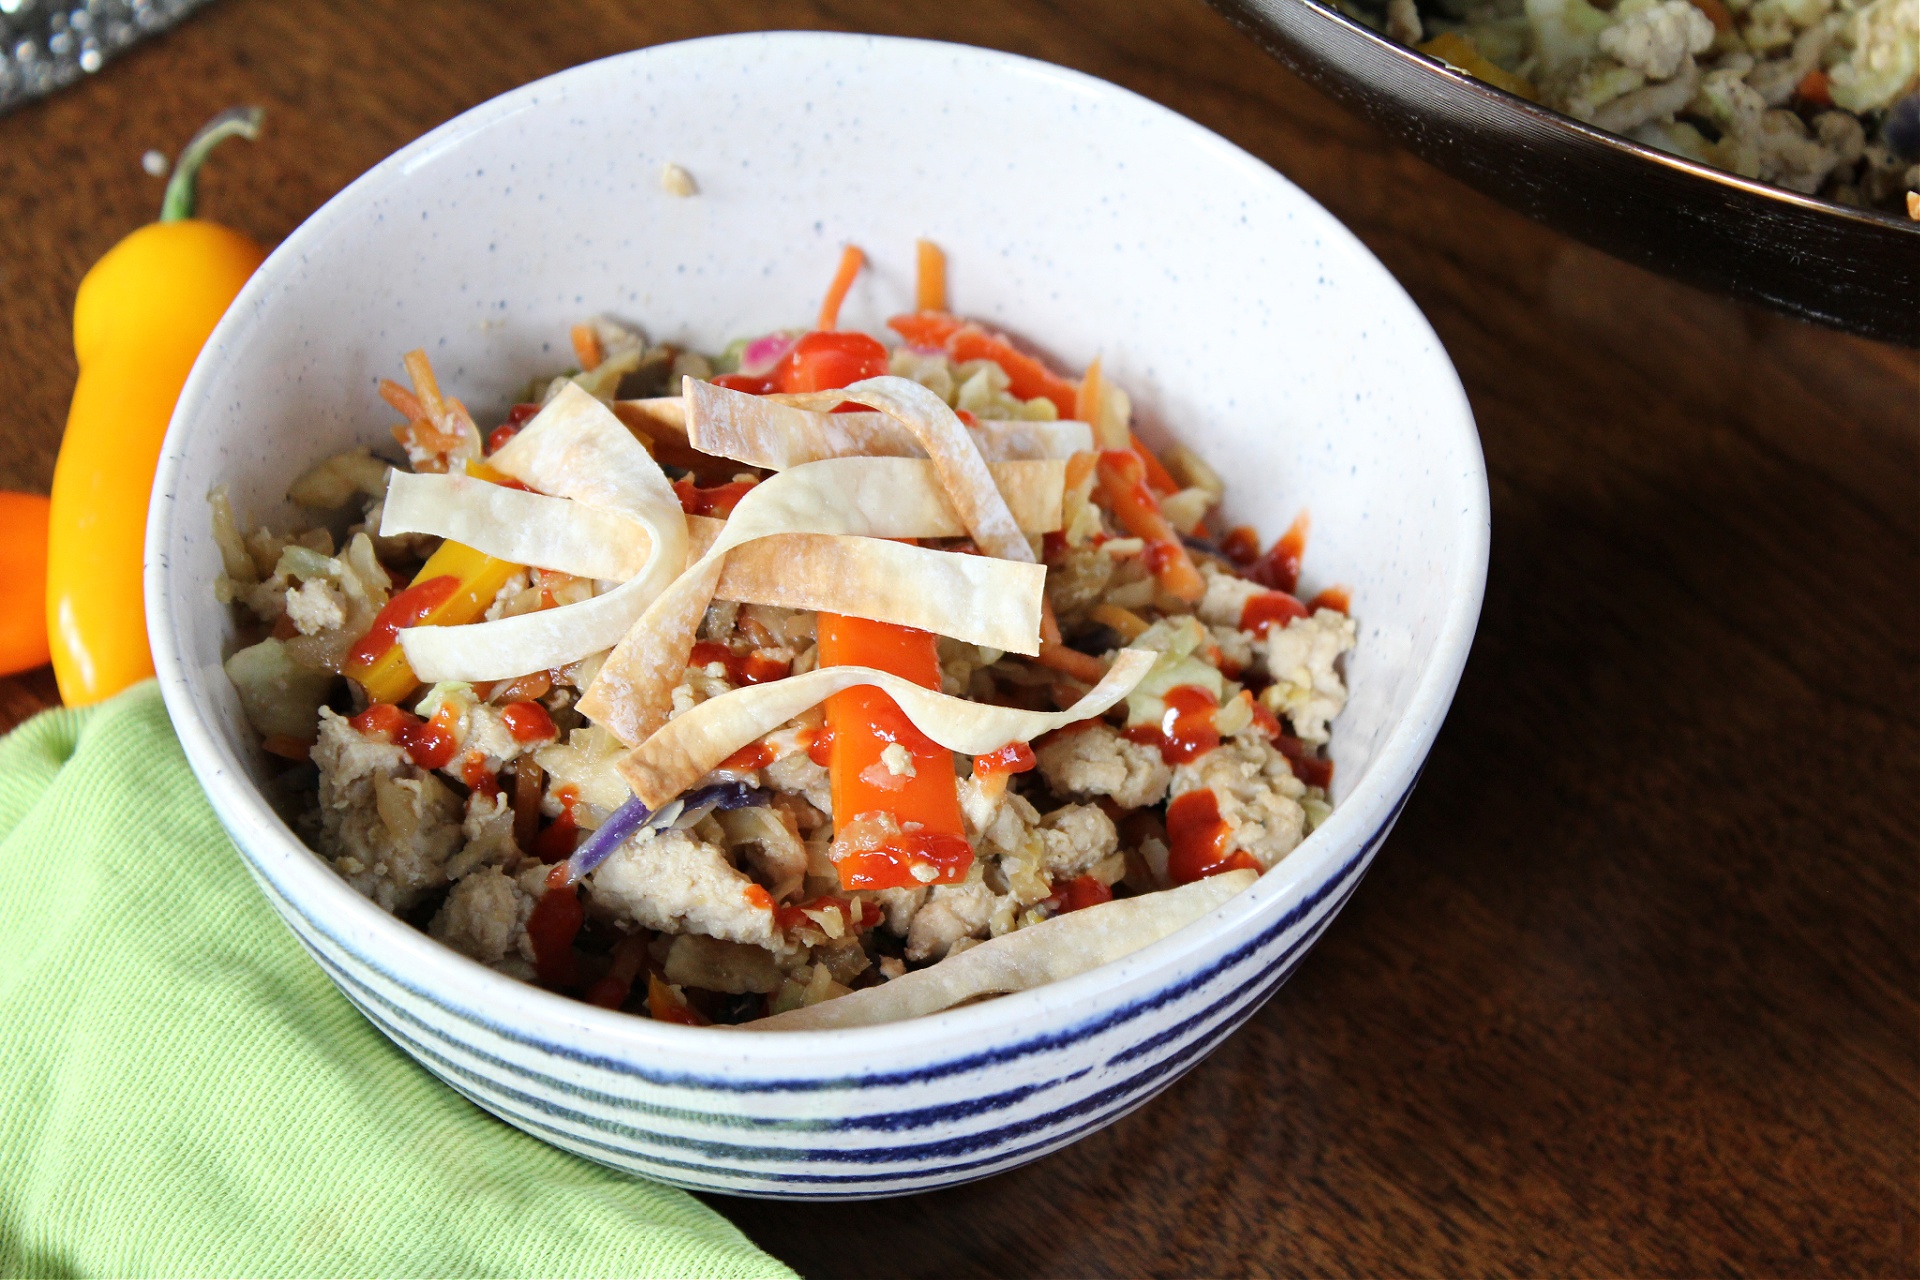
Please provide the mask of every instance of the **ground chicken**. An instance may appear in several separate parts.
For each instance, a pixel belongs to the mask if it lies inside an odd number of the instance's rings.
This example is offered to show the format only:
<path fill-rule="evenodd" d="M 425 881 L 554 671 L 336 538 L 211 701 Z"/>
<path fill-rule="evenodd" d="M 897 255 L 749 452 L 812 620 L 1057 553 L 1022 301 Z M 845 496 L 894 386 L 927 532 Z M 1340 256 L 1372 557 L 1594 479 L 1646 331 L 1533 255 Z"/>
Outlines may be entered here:
<path fill-rule="evenodd" d="M 1057 795 L 1083 800 L 1106 796 L 1125 809 L 1156 805 L 1166 796 L 1170 771 L 1156 748 L 1134 743 L 1103 722 L 1084 729 L 1054 735 L 1040 742 L 1035 750 L 1039 771 L 1050 789 Z"/>
<path fill-rule="evenodd" d="M 779 950 L 783 946 L 766 893 L 732 865 L 721 847 L 696 838 L 690 831 L 644 831 L 620 846 L 588 880 L 595 906 L 610 909 L 616 917 L 642 927 L 672 933 L 692 932 Z"/>
<path fill-rule="evenodd" d="M 1347 691 L 1334 663 L 1355 644 L 1357 633 L 1354 621 L 1346 614 L 1322 608 L 1310 617 L 1295 619 L 1282 630 L 1272 631 L 1254 646 L 1262 656 L 1273 683 L 1260 693 L 1261 702 L 1277 716 L 1283 716 L 1292 724 L 1294 733 L 1307 743 L 1322 744 L 1329 740 L 1329 722 L 1343 709 Z"/>
<path fill-rule="evenodd" d="M 959 884 L 934 885 L 924 904 L 914 913 L 907 935 L 906 957 L 912 962 L 944 958 L 956 941 L 985 935 L 996 904 L 996 896 L 982 880 L 975 879 Z"/>
<path fill-rule="evenodd" d="M 1044 847 L 1043 868 L 1053 881 L 1063 881 L 1088 874 L 1117 851 L 1118 837 L 1114 823 L 1104 811 L 1094 805 L 1067 805 L 1041 818 L 1039 833 Z"/>
<path fill-rule="evenodd" d="M 1642 73 L 1650 80 L 1665 80 L 1675 76 L 1689 56 L 1704 53 L 1714 40 L 1714 26 L 1707 16 L 1688 0 L 1663 0 L 1645 7 L 1634 7 L 1630 0 L 1617 8 L 1615 23 L 1598 34 L 1598 47 L 1621 63 Z"/>
<path fill-rule="evenodd" d="M 320 852 L 334 861 L 337 871 L 357 890 L 388 911 L 409 909 L 428 891 L 446 883 L 446 862 L 463 841 L 460 800 L 443 782 L 413 765 L 402 748 L 356 731 L 347 719 L 322 707 L 312 758 L 319 771 Z"/>
<path fill-rule="evenodd" d="M 462 832 L 465 842 L 460 851 L 447 861 L 446 870 L 448 879 L 457 881 L 483 867 L 497 867 L 509 872 L 517 870 L 524 856 L 513 834 L 514 814 L 505 794 L 486 795 L 476 792 L 469 795 Z"/>
<path fill-rule="evenodd" d="M 1211 561 L 1203 560 L 1199 566 L 1207 588 L 1195 610 L 1202 621 L 1211 625 L 1238 629 L 1246 603 L 1267 590 L 1258 584 L 1233 575 Z"/>
<path fill-rule="evenodd" d="M 511 957 L 528 964 L 533 958 L 525 927 L 538 898 L 500 868 L 490 864 L 456 882 L 428 928 L 433 937 L 465 955 L 489 966 L 500 966 Z M 538 867 L 535 876 L 544 876 L 546 868 Z"/>
<path fill-rule="evenodd" d="M 1250 734 L 1226 740 L 1219 747 L 1173 769 L 1172 793 L 1175 798 L 1201 788 L 1211 789 L 1218 801 L 1220 816 L 1229 831 L 1227 851 L 1246 851 L 1266 870 L 1301 842 L 1307 815 L 1299 802 L 1307 789 L 1294 775 L 1286 758 L 1261 736 Z"/>
<path fill-rule="evenodd" d="M 285 615 L 300 635 L 310 636 L 344 627 L 347 620 L 346 601 L 342 593 L 325 579 L 309 579 L 286 592 Z"/>

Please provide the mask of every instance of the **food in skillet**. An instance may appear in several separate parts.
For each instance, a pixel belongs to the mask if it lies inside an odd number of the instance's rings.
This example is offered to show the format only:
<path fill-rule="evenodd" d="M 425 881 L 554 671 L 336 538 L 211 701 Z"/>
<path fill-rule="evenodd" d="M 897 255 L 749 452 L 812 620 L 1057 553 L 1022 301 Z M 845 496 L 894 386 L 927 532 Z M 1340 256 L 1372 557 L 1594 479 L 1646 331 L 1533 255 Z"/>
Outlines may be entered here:
<path fill-rule="evenodd" d="M 1145 945 L 1210 911 L 1288 854 L 1329 811 L 1328 725 L 1345 704 L 1340 658 L 1356 641 L 1344 591 L 1297 597 L 1304 518 L 1263 554 L 1253 529 L 1208 532 L 1222 481 L 1193 451 L 1176 445 L 1163 460 L 1130 432 L 1128 398 L 1091 366 L 1077 382 L 944 307 L 943 259 L 922 245 L 919 310 L 890 320 L 900 346 L 836 328 L 839 305 L 863 260 L 849 249 L 815 328 L 743 341 L 714 358 L 654 344 L 606 319 L 573 330 L 581 371 L 541 383 L 489 433 L 440 387 L 422 352 L 405 357 L 412 388 L 382 383 L 408 467 L 394 469 L 364 449 L 325 460 L 293 484 L 292 499 L 337 521 L 292 534 L 242 533 L 222 490 L 211 495 L 225 571 L 216 588 L 257 632 L 225 665 L 266 751 L 290 762 L 282 783 L 299 828 L 346 881 L 377 904 L 483 964 L 587 1001 L 681 1023 L 825 1028 L 894 1020 L 1072 975 Z"/>
<path fill-rule="evenodd" d="M 1847 204 L 1907 214 L 1909 192 L 1920 191 L 1920 5 L 1913 0 L 1471 0 L 1335 0 L 1342 11 L 1477 77 L 1581 120 L 1687 158 L 1810 195 L 1816 194 Z"/>

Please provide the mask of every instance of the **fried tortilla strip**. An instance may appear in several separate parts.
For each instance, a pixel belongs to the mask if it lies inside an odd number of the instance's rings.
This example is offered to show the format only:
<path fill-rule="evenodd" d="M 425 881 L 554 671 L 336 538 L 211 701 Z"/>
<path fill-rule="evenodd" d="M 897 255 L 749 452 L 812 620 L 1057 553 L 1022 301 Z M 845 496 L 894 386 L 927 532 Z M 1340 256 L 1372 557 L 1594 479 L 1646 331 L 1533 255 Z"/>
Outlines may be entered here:
<path fill-rule="evenodd" d="M 831 413 L 797 406 L 789 396 L 755 396 L 689 380 L 683 397 L 623 403 L 621 407 L 645 422 L 650 431 L 669 426 L 683 431 L 689 444 L 704 453 L 776 471 L 830 457 L 867 456 L 927 457 L 917 438 L 891 415 L 878 412 Z M 966 428 L 982 458 L 989 462 L 1064 459 L 1093 447 L 1090 426 L 1076 421 L 989 421 Z"/>
<path fill-rule="evenodd" d="M 880 538 L 949 537 L 965 532 L 929 460 L 890 458 L 842 458 L 809 463 L 778 474 L 744 494 L 716 540 L 640 617 L 610 655 L 579 705 L 582 712 L 632 746 L 663 724 L 700 622 L 716 591 L 726 555 L 735 547 L 778 534 L 811 533 Z M 1007 474 L 1021 516 L 1027 517 L 1037 533 L 1059 527 L 1064 461 L 1004 463 L 988 474 Z M 925 584 L 909 579 L 892 584 L 897 593 L 922 597 L 919 608 L 931 617 L 944 607 L 949 621 L 932 629 L 948 635 L 967 627 L 949 602 L 942 602 Z M 809 572 L 804 561 L 787 567 L 797 581 Z M 1000 499 L 1011 513 L 1016 505 Z"/>
<path fill-rule="evenodd" d="M 840 1029 L 897 1022 L 938 1012 L 970 1000 L 1022 991 L 1084 973 L 1139 950 L 1196 921 L 1255 883 L 1259 873 L 1238 869 L 1171 889 L 1088 907 L 1011 932 L 874 987 L 746 1024 L 745 1029 L 760 1031 L 804 1031 Z"/>
<path fill-rule="evenodd" d="M 631 432 L 599 400 L 570 384 L 487 462 L 542 494 L 569 499 L 629 520 L 645 531 L 649 543 L 643 568 L 610 592 L 572 605 L 458 627 L 421 626 L 403 629 L 398 637 L 410 665 L 422 681 L 503 679 L 567 664 L 613 647 L 686 567 L 687 544 L 685 515 L 667 477 Z"/>
<path fill-rule="evenodd" d="M 572 500 L 517 490 L 462 474 L 411 473 L 391 471 L 380 530 L 383 537 L 401 533 L 426 533 L 453 539 L 493 557 L 588 578 L 625 581 L 642 573 L 652 552 L 652 539 L 645 526 L 627 516 Z"/>
<path fill-rule="evenodd" d="M 682 793 L 728 757 L 841 690 L 859 685 L 875 685 L 887 693 L 916 727 L 941 746 L 970 755 L 988 754 L 1012 742 L 1026 742 L 1066 725 L 1098 716 L 1124 698 L 1144 677 L 1159 655 L 1149 650 L 1122 649 L 1101 682 L 1069 708 L 1051 713 L 985 704 L 937 693 L 889 673 L 861 666 L 831 666 L 766 684 L 744 686 L 710 699 L 666 722 L 617 766 L 643 804 L 654 810 Z"/>
<path fill-rule="evenodd" d="M 959 516 L 973 542 L 983 553 L 996 558 L 1032 562 L 1036 559 L 973 440 L 952 408 L 925 386 L 905 378 L 889 375 L 859 381 L 844 389 L 791 397 L 799 407 L 825 410 L 847 401 L 865 404 L 892 417 L 907 430 L 926 453 L 940 479 L 950 505 Z"/>

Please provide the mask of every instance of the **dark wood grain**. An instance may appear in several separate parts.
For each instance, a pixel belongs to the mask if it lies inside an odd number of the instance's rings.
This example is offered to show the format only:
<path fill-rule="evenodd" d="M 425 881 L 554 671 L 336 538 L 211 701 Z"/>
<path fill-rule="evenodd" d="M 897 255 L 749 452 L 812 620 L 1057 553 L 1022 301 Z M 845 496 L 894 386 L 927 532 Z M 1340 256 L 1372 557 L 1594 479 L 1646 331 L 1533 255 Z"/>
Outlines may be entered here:
<path fill-rule="evenodd" d="M 240 100 L 269 108 L 268 140 L 224 153 L 202 186 L 208 213 L 273 241 L 369 164 L 432 125 L 516 83 L 621 49 L 725 29 L 822 26 L 926 35 L 1006 48 L 1084 69 L 1166 102 L 1270 161 L 1354 228 L 1424 307 L 1457 362 L 1485 438 L 1496 518 L 1491 580 L 1476 650 L 1423 782 L 1367 883 L 1293 982 L 1213 1057 L 1133 1117 L 1025 1171 L 910 1201 L 837 1207 L 714 1200 L 760 1242 L 810 1275 L 1155 1275 L 1308 1273 L 1913 1274 L 1920 1271 L 1920 398 L 1920 361 L 1659 280 L 1540 229 L 1424 166 L 1274 67 L 1197 0 L 915 3 L 280 4 L 225 0 L 69 92 L 0 120 L 1 486 L 45 490 L 71 381 L 70 298 L 85 265 L 157 206 L 160 185 L 136 164 L 144 147 L 174 148 L 209 113 Z M 51 683 L 42 672 L 0 686 L 0 723 L 50 700 Z"/>

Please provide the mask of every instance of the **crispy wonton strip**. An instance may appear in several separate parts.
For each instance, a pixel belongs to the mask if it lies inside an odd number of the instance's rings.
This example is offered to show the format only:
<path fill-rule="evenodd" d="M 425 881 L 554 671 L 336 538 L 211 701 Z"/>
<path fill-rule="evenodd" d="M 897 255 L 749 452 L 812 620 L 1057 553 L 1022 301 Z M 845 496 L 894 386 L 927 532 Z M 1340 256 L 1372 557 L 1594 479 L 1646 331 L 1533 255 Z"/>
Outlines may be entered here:
<path fill-rule="evenodd" d="M 958 513 L 974 543 L 985 555 L 1032 563 L 1036 558 L 997 488 L 977 447 L 952 408 L 925 386 L 905 378 L 889 375 L 859 381 L 842 390 L 814 393 L 794 400 L 804 408 L 830 409 L 844 400 L 865 404 L 891 416 L 909 431 L 934 465 L 951 506 Z"/>
<path fill-rule="evenodd" d="M 452 539 L 500 559 L 596 579 L 626 580 L 642 572 L 653 544 L 644 526 L 628 517 L 582 503 L 515 489 L 459 474 L 394 472 L 387 487 L 380 533 L 383 538 L 405 533 L 424 533 Z"/>
<path fill-rule="evenodd" d="M 688 379 L 684 397 L 624 403 L 644 415 L 649 426 L 665 422 L 685 432 L 690 445 L 702 452 L 774 471 L 830 457 L 871 456 L 926 457 L 915 436 L 892 417 L 879 412 L 831 413 L 798 407 L 780 396 L 753 396 Z M 1092 432 L 1085 422 L 1065 421 L 986 421 L 967 429 L 982 457 L 989 462 L 1063 458 L 1091 448 Z"/>
<path fill-rule="evenodd" d="M 843 614 L 913 627 L 1000 650 L 1035 656 L 1046 573 L 1045 566 L 917 547 L 883 539 L 805 533 L 780 534 L 747 544 L 729 553 L 714 593 L 717 599 Z M 916 590 L 902 591 L 901 582 L 915 582 Z"/>
<path fill-rule="evenodd" d="M 1258 881 L 1258 872 L 1248 869 L 1228 872 L 1170 889 L 1084 908 L 994 938 L 926 968 L 841 997 L 746 1024 L 745 1029 L 760 1031 L 828 1030 L 897 1022 L 949 1009 L 968 1000 L 1026 990 L 1083 973 L 1142 949 L 1199 919 Z"/>
<path fill-rule="evenodd" d="M 970 755 L 988 754 L 1012 742 L 1026 742 L 1068 724 L 1098 716 L 1132 691 L 1159 656 L 1148 650 L 1125 649 L 1120 652 L 1104 679 L 1071 707 L 1059 712 L 1038 712 L 974 702 L 934 692 L 892 674 L 867 667 L 835 665 L 770 683 L 741 687 L 701 703 L 666 723 L 617 766 L 643 804 L 655 809 L 682 793 L 729 756 L 839 691 L 859 685 L 876 685 L 890 696 L 916 727 L 941 746 Z"/>
<path fill-rule="evenodd" d="M 734 547 L 775 534 L 814 533 L 886 538 L 959 536 L 963 530 L 940 485 L 932 463 L 922 459 L 848 458 L 823 460 L 780 473 L 750 490 L 739 502 L 714 544 L 652 603 L 610 655 L 579 705 L 582 712 L 632 746 L 665 722 L 673 688 L 682 675 L 699 623 L 717 588 L 725 555 Z M 1020 492 L 1016 502 L 1002 504 L 1032 518 L 1036 533 L 1059 527 L 1064 462 L 1005 463 L 994 470 Z M 894 584 L 900 593 L 926 595 L 934 609 L 942 603 L 919 583 L 909 580 Z M 797 579 L 810 572 L 806 563 L 794 563 L 786 571 Z M 948 635 L 963 624 L 951 619 L 946 626 L 928 628 Z"/>
<path fill-rule="evenodd" d="M 487 460 L 491 466 L 542 493 L 575 500 L 631 520 L 645 530 L 651 544 L 644 569 L 608 593 L 575 604 L 462 627 L 414 627 L 403 630 L 399 638 L 410 665 L 422 680 L 497 680 L 563 665 L 611 648 L 686 567 L 687 534 L 684 513 L 664 473 L 626 427 L 598 400 L 575 386 L 567 386 L 509 443 Z"/>

